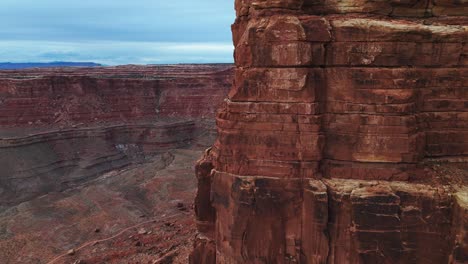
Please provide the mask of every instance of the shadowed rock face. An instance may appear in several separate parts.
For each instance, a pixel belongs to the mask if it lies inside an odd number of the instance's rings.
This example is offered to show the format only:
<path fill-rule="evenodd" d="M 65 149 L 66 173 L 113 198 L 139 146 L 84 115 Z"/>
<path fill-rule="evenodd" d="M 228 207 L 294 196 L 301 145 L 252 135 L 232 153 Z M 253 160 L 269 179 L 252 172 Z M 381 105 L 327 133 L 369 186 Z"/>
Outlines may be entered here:
<path fill-rule="evenodd" d="M 237 19 L 232 28 L 235 47 L 236 70 L 234 84 L 224 106 L 217 116 L 218 140 L 200 161 L 196 169 L 199 186 L 196 207 L 199 234 L 191 259 L 192 263 L 461 263 L 468 261 L 467 214 L 467 169 L 438 171 L 433 164 L 434 160 L 452 162 L 444 165 L 450 168 L 466 161 L 468 150 L 468 45 L 467 3 L 447 1 L 377 1 L 235 0 Z"/>

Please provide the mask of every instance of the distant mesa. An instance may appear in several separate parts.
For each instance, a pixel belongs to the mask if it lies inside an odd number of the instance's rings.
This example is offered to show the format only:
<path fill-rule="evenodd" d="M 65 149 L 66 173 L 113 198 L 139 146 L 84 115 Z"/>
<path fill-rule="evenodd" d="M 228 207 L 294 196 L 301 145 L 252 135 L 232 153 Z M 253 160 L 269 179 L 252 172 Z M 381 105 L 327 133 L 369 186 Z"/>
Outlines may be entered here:
<path fill-rule="evenodd" d="M 29 63 L 22 63 L 0 62 L 0 70 L 20 69 L 33 68 L 40 68 L 61 67 L 95 67 L 104 66 L 102 65 L 97 63 L 91 62 L 60 62 L 38 63 L 33 62 Z"/>

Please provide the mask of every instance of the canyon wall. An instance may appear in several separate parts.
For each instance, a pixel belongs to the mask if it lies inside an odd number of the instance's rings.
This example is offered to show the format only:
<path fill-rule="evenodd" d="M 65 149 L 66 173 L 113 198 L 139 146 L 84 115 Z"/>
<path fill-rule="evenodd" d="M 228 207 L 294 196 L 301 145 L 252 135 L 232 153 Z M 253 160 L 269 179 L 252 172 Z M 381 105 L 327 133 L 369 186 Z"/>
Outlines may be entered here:
<path fill-rule="evenodd" d="M 132 66 L 93 68 L 73 68 L 37 69 L 14 71 L 0 71 L 0 212 L 6 208 L 50 192 L 62 191 L 86 182 L 108 171 L 124 168 L 133 163 L 146 162 L 147 158 L 176 148 L 185 148 L 189 146 L 205 146 L 212 143 L 215 111 L 224 99 L 232 82 L 232 65 L 170 65 L 164 66 Z"/>
<path fill-rule="evenodd" d="M 217 115 L 218 139 L 196 166 L 199 188 L 196 200 L 196 213 L 199 232 L 191 258 L 192 263 L 463 263 L 468 261 L 467 215 L 468 211 L 468 173 L 456 166 L 466 164 L 468 151 L 468 5 L 462 1 L 429 1 L 235 0 L 237 18 L 232 28 L 235 47 L 236 70 L 233 86 L 223 108 Z"/>
<path fill-rule="evenodd" d="M 127 167 L 133 163 L 141 163 L 146 161 L 147 157 L 173 149 L 187 147 L 195 137 L 196 126 L 194 121 L 180 121 L 176 122 L 162 122 L 151 124 L 108 125 L 99 127 L 77 128 L 71 128 L 37 133 L 0 139 L 0 209 L 5 208 L 44 194 L 55 191 L 62 191 L 86 182 L 106 172 Z"/>
<path fill-rule="evenodd" d="M 151 120 L 156 121 L 166 118 L 202 118 L 213 119 L 216 108 L 223 99 L 231 84 L 232 65 L 176 65 L 172 66 L 128 66 L 97 68 L 74 68 L 70 69 L 62 68 L 23 70 L 19 71 L 0 71 L 0 126 L 5 127 L 28 125 L 41 126 L 45 125 L 114 122 L 132 122 L 140 120 Z"/>

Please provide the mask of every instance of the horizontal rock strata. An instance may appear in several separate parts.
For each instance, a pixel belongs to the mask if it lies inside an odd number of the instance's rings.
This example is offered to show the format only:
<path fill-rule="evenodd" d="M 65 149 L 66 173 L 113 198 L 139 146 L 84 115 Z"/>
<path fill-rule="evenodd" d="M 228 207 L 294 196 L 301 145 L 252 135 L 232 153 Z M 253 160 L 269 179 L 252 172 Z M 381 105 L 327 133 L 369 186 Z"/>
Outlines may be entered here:
<path fill-rule="evenodd" d="M 127 66 L 123 67 L 55 69 L 23 70 L 19 71 L 0 71 L 0 126 L 7 127 L 25 125 L 43 126 L 48 125 L 67 125 L 74 123 L 116 122 L 117 121 L 180 118 L 200 118 L 213 119 L 216 107 L 224 98 L 231 83 L 232 65 L 182 65 L 178 66 L 131 67 Z"/>
<path fill-rule="evenodd" d="M 214 134 L 213 128 L 215 110 L 225 97 L 232 82 L 232 65 L 215 65 L 133 66 L 90 68 L 61 68 L 0 71 L 0 210 L 51 192 L 62 191 L 86 182 L 106 172 L 126 167 L 133 163 L 146 162 L 150 156 L 178 148 L 212 145 Z"/>
<path fill-rule="evenodd" d="M 0 206 L 11 206 L 48 192 L 61 191 L 85 182 L 108 171 L 123 168 L 135 162 L 144 162 L 146 157 L 169 150 L 188 146 L 195 137 L 195 123 L 191 121 L 173 123 L 151 124 L 135 124 L 89 128 L 49 131 L 44 133 L 0 139 L 0 202 Z"/>
<path fill-rule="evenodd" d="M 436 180 L 425 163 L 429 160 L 466 161 L 468 150 L 468 25 L 466 3 L 447 1 L 384 1 L 236 0 L 237 19 L 232 28 L 235 47 L 236 69 L 234 83 L 224 107 L 217 116 L 218 140 L 197 166 L 199 189 L 196 203 L 199 234 L 192 257 L 192 263 L 461 263 L 468 261 L 466 227 L 466 192 L 466 172 L 458 184 L 450 174 L 442 180 Z"/>

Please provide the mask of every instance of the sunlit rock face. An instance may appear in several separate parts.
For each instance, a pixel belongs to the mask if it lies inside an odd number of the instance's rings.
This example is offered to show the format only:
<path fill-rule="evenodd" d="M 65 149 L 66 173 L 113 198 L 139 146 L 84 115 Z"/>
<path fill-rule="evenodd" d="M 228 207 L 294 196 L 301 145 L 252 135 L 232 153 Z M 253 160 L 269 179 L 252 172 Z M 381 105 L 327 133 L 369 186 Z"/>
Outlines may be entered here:
<path fill-rule="evenodd" d="M 462 263 L 468 262 L 467 213 L 467 185 L 466 159 L 468 147 L 468 4 L 462 1 L 430 1 L 236 0 L 237 19 L 232 28 L 235 47 L 236 69 L 234 83 L 224 107 L 217 115 L 218 139 L 197 165 L 199 188 L 196 206 L 199 233 L 191 259 L 192 263 Z M 434 160 L 450 162 L 440 165 L 434 166 Z M 463 169 L 451 170 L 458 163 Z"/>

